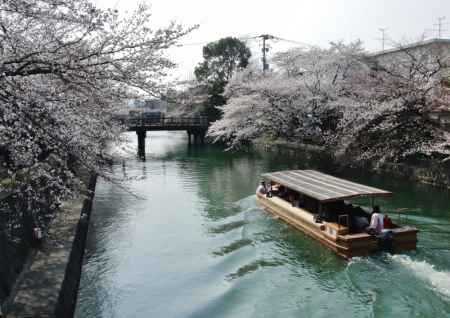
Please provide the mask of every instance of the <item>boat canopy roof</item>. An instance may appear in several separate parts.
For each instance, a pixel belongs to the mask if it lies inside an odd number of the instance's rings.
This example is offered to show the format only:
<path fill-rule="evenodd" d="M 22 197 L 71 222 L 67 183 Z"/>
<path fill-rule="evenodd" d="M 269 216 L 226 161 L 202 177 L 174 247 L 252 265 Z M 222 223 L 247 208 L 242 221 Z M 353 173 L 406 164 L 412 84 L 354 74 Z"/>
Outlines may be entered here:
<path fill-rule="evenodd" d="M 321 202 L 330 202 L 359 197 L 388 197 L 392 196 L 392 192 L 387 191 L 349 181 L 316 171 L 312 170 L 290 170 L 284 171 L 266 173 L 261 176 L 267 180 L 273 181 L 290 189 L 296 191 L 313 198 Z"/>

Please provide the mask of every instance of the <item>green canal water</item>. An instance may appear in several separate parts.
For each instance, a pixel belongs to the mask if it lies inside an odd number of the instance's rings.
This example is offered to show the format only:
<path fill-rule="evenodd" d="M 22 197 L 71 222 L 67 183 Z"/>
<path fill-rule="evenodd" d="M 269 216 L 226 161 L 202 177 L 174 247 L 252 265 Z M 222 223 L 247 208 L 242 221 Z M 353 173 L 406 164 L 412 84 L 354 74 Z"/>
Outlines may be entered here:
<path fill-rule="evenodd" d="M 135 135 L 129 134 L 130 142 L 114 150 L 127 157 L 126 163 L 112 166 L 112 175 L 127 179 L 119 186 L 100 180 L 97 186 L 77 307 L 76 317 L 358 317 L 450 317 L 450 226 L 441 223 L 450 223 L 450 207 L 449 192 L 389 177 L 364 174 L 358 171 L 336 172 L 331 165 L 305 154 L 247 153 L 226 153 L 215 147 L 188 147 L 185 133 L 156 132 L 148 134 L 146 162 L 135 158 L 136 144 Z M 295 168 L 313 168 L 396 192 L 392 201 L 379 202 L 386 212 L 399 208 L 411 208 L 406 222 L 418 225 L 421 230 L 417 251 L 401 255 L 380 253 L 368 258 L 358 258 L 346 261 L 298 231 L 264 212 L 256 203 L 254 192 L 261 172 Z"/>

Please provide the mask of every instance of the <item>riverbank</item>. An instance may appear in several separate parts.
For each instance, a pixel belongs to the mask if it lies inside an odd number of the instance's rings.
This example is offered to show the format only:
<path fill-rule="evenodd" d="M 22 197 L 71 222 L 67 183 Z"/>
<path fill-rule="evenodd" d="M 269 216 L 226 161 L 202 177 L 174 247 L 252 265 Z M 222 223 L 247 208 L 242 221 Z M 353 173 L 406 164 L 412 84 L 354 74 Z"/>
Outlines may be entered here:
<path fill-rule="evenodd" d="M 258 141 L 254 144 L 257 150 L 281 152 L 286 151 L 291 153 L 300 152 L 305 152 L 306 154 L 323 157 L 330 161 L 330 163 L 336 166 L 335 169 L 360 168 L 380 174 L 385 174 L 412 181 L 419 182 L 441 188 L 450 189 L 450 162 L 432 161 L 433 160 L 423 161 L 419 164 L 403 163 L 391 163 L 377 164 L 370 162 L 361 163 L 353 161 L 349 158 L 337 158 L 324 147 L 314 145 L 300 144 L 286 141 L 277 140 L 273 141 Z"/>
<path fill-rule="evenodd" d="M 39 248 L 32 250 L 28 263 L 19 277 L 3 309 L 5 316 L 9 318 L 22 317 L 72 317 L 76 302 L 87 233 L 93 197 L 95 192 L 96 176 L 87 176 L 82 176 L 87 186 L 79 197 L 63 205 L 62 210 L 56 217 L 49 230 L 47 238 Z"/>

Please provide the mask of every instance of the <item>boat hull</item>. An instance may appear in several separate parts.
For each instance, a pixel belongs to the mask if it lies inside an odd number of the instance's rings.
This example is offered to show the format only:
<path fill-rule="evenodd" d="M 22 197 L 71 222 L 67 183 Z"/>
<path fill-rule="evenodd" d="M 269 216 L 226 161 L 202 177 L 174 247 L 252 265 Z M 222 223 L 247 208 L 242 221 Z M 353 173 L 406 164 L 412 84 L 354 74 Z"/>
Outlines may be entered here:
<path fill-rule="evenodd" d="M 316 223 L 312 214 L 300 208 L 293 207 L 287 202 L 277 197 L 273 197 L 269 198 L 263 195 L 257 194 L 257 200 L 266 211 L 282 219 L 293 226 L 324 245 L 333 251 L 338 255 L 347 259 L 352 257 L 361 256 L 367 256 L 380 249 L 377 238 L 366 233 L 352 234 L 348 234 L 348 229 L 335 223 L 321 222 L 323 223 Z M 411 228 L 397 228 L 392 230 L 393 235 L 392 244 L 393 252 L 402 252 L 416 249 L 417 237 L 417 229 Z"/>

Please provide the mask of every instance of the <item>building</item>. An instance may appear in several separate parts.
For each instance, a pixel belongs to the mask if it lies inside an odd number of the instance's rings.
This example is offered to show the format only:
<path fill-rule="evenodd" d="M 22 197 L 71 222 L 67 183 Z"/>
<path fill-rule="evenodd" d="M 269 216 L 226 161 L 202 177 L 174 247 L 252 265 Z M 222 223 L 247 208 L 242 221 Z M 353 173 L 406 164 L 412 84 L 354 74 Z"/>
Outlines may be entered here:
<path fill-rule="evenodd" d="M 167 107 L 167 102 L 163 101 L 159 99 L 133 99 L 135 100 L 130 100 L 128 104 L 129 111 L 134 111 L 142 113 L 163 113 L 166 111 Z"/>
<path fill-rule="evenodd" d="M 399 45 L 395 48 L 382 51 L 375 52 L 368 55 L 370 57 L 375 58 L 381 61 L 385 59 L 391 60 L 394 56 L 396 57 L 407 56 L 412 53 L 415 54 L 419 53 L 423 53 L 427 54 L 430 52 L 443 53 L 449 57 L 450 49 L 450 39 L 440 39 L 436 38 L 428 40 L 416 42 L 404 45 Z"/>

